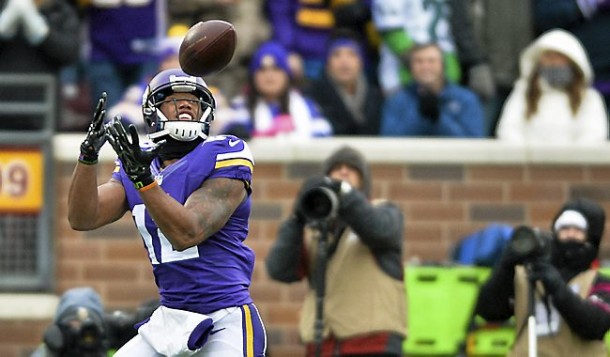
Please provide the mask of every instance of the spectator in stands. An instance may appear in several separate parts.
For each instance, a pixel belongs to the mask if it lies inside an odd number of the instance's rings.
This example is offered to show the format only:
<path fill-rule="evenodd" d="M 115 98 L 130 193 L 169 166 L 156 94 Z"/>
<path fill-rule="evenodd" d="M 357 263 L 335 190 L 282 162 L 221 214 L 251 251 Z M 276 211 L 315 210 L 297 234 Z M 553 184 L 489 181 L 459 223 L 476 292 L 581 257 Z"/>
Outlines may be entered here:
<path fill-rule="evenodd" d="M 50 75 L 57 80 L 62 67 L 70 64 L 78 59 L 79 51 L 79 30 L 80 22 L 76 13 L 66 0 L 0 0 L 0 73 L 13 75 L 26 74 L 43 74 Z M 41 102 L 45 100 L 44 95 L 45 91 L 31 86 L 24 86 L 25 81 L 18 86 L 5 86 L 5 80 L 2 84 L 0 90 L 0 101 Z M 42 129 L 44 123 L 41 114 L 1 114 L 0 119 L 0 128 L 19 130 Z M 54 104 L 56 108 L 55 116 L 59 116 L 59 106 L 57 100 Z M 55 89 L 59 92 L 59 83 Z"/>
<path fill-rule="evenodd" d="M 355 34 L 346 30 L 338 30 L 331 38 L 327 47 L 327 53 L 325 71 L 321 78 L 313 82 L 306 92 L 320 105 L 322 112 L 332 125 L 334 135 L 362 135 L 375 136 L 379 134 L 381 111 L 383 100 L 382 94 L 376 86 L 369 82 L 364 72 L 364 58 L 362 42 Z"/>
<path fill-rule="evenodd" d="M 485 132 L 487 136 L 495 136 L 497 123 L 504 103 L 519 76 L 518 60 L 522 50 L 530 44 L 534 38 L 534 33 L 531 4 L 531 0 L 514 0 L 508 1 L 486 0 L 474 0 L 470 2 L 475 35 L 488 57 L 496 89 L 495 94 L 487 103 L 485 116 L 487 120 Z"/>
<path fill-rule="evenodd" d="M 307 356 L 402 356 L 402 344 L 406 330 L 405 303 L 402 257 L 403 216 L 398 206 L 386 201 L 370 202 L 371 186 L 371 177 L 368 165 L 360 152 L 350 147 L 342 147 L 330 155 L 323 165 L 323 177 L 314 176 L 306 180 L 297 196 L 291 216 L 281 223 L 277 238 L 266 259 L 267 271 L 271 278 L 287 284 L 305 279 L 310 282 L 301 313 L 300 330 L 301 339 L 307 346 Z M 317 218 L 312 213 L 319 213 L 322 201 L 308 200 L 306 196 L 321 188 L 329 190 L 339 201 L 336 213 L 330 213 Z M 316 354 L 318 345 L 322 353 Z"/>
<path fill-rule="evenodd" d="M 610 108 L 610 35 L 610 0 L 533 0 L 534 23 L 539 34 L 554 28 L 562 28 L 574 34 L 582 44 L 589 57 L 595 76 L 594 86 L 604 97 L 606 108 Z"/>
<path fill-rule="evenodd" d="M 362 33 L 366 33 L 366 25 L 370 17 L 370 0 L 315 1 L 285 0 L 266 0 L 266 13 L 271 22 L 272 34 L 272 40 L 281 44 L 290 52 L 289 62 L 295 78 L 298 82 L 318 79 L 323 72 L 326 59 L 325 46 L 333 30 L 339 26 L 349 27 L 353 30 L 358 30 Z M 302 70 L 303 79 L 299 78 Z"/>
<path fill-rule="evenodd" d="M 481 288 L 475 312 L 488 321 L 503 321 L 515 315 L 517 336 L 510 356 L 528 356 L 528 304 L 529 278 L 536 282 L 534 311 L 536 322 L 537 355 L 542 357 L 607 356 L 607 349 L 603 339 L 610 327 L 610 280 L 593 268 L 596 262 L 605 224 L 605 211 L 599 204 L 588 199 L 580 198 L 567 202 L 559 211 L 551 224 L 552 236 L 547 243 L 551 256 L 547 258 L 542 254 L 527 254 L 509 242 L 489 279 Z"/>
<path fill-rule="evenodd" d="M 437 43 L 443 52 L 447 79 L 454 83 L 467 83 L 468 87 L 480 96 L 480 100 L 487 100 L 495 96 L 495 87 L 490 67 L 480 46 L 476 41 L 471 23 L 468 0 L 439 1 L 415 0 L 373 0 L 373 17 L 375 25 L 381 36 L 382 40 L 379 68 L 379 82 L 387 97 L 412 81 L 412 74 L 409 68 L 410 49 L 416 44 Z"/>
<path fill-rule="evenodd" d="M 97 103 L 97 99 L 103 91 L 108 93 L 107 102 L 108 107 L 115 105 L 129 86 L 140 82 L 143 77 L 151 78 L 156 72 L 158 63 L 155 51 L 155 47 L 159 40 L 165 36 L 166 32 L 165 20 L 166 12 L 164 0 L 115 1 L 101 0 L 90 0 L 84 8 L 88 32 L 89 51 L 86 57 L 86 74 L 90 92 L 90 103 L 91 109 Z"/>
<path fill-rule="evenodd" d="M 146 132 L 146 125 L 142 113 L 142 99 L 150 78 L 146 75 L 138 82 L 133 84 L 126 88 L 119 102 L 108 108 L 108 118 L 113 118 L 118 115 L 122 118 L 123 122 L 133 124 L 142 132 Z M 168 36 L 160 40 L 155 52 L 157 54 L 159 63 L 158 72 L 168 69 L 180 67 L 179 62 L 179 48 L 183 38 L 188 30 L 188 26 L 178 25 L 174 25 L 168 31 Z"/>
<path fill-rule="evenodd" d="M 332 134 L 332 129 L 329 123 L 320 113 L 314 101 L 303 95 L 292 85 L 291 74 L 288 64 L 288 53 L 280 44 L 273 42 L 266 42 L 260 46 L 254 55 L 250 65 L 250 89 L 245 97 L 239 96 L 232 101 L 233 116 L 220 132 L 233 134 L 246 139 L 252 137 L 288 137 L 292 139 L 328 136 Z"/>
<path fill-rule="evenodd" d="M 507 142 L 528 143 L 591 144 L 605 141 L 608 136 L 608 123 L 607 114 L 600 94 L 592 87 L 593 73 L 586 53 L 578 39 L 567 31 L 556 29 L 543 34 L 524 51 L 520 59 L 521 76 L 505 104 L 498 124 L 497 137 Z"/>
<path fill-rule="evenodd" d="M 446 79 L 444 67 L 443 54 L 441 48 L 435 44 L 414 45 L 411 51 L 409 62 L 411 72 L 413 76 L 413 82 L 407 85 L 400 91 L 388 98 L 384 104 L 381 127 L 381 136 L 404 136 L 419 137 L 423 136 L 469 138 L 479 138 L 484 136 L 484 120 L 480 102 L 476 94 L 466 88 L 452 83 Z"/>

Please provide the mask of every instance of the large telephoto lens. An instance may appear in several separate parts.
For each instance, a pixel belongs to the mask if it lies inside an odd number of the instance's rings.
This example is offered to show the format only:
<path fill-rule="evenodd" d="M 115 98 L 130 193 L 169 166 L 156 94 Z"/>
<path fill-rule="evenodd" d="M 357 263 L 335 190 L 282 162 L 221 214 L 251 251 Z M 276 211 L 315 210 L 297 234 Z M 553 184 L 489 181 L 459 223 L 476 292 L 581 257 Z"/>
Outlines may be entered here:
<path fill-rule="evenodd" d="M 338 198 L 334 192 L 328 188 L 324 187 L 315 187 L 306 192 L 301 200 L 301 209 L 306 218 L 311 221 L 323 220 L 336 216 L 339 204 Z"/>

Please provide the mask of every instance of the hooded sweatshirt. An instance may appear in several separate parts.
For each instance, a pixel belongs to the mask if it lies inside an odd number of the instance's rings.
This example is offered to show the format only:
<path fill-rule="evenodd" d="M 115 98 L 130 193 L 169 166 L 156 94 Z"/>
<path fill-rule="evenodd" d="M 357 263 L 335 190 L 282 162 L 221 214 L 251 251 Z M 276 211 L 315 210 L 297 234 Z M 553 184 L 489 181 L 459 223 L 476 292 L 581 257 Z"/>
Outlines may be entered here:
<path fill-rule="evenodd" d="M 567 31 L 556 29 L 542 35 L 522 52 L 520 59 L 520 77 L 517 81 L 503 108 L 499 121 L 497 132 L 497 137 L 502 140 L 516 143 L 591 144 L 605 141 L 608 136 L 608 127 L 607 116 L 603 100 L 599 93 L 592 87 L 593 73 L 587 54 L 579 40 Z M 537 111 L 528 118 L 526 117 L 527 103 L 526 98 L 530 77 L 535 74 L 538 62 L 542 54 L 547 50 L 556 51 L 566 56 L 583 71 L 585 84 L 582 90 L 582 101 L 574 115 L 570 106 L 569 97 L 565 91 L 553 87 L 545 80 L 539 77 L 538 81 L 541 91 L 541 95 L 538 101 Z"/>

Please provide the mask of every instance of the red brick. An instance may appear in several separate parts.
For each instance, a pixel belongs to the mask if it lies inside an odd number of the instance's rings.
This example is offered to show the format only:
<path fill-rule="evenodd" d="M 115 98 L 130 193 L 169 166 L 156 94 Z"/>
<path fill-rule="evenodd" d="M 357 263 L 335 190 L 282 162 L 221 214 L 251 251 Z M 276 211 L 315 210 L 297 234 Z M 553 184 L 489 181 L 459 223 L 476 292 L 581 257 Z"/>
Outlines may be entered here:
<path fill-rule="evenodd" d="M 286 303 L 279 304 L 273 309 L 269 311 L 268 315 L 266 317 L 268 323 L 273 324 L 296 324 L 299 319 L 299 314 L 301 307 L 301 303 L 296 303 L 284 302 Z"/>
<path fill-rule="evenodd" d="M 122 306 L 131 306 L 136 307 L 143 301 L 158 297 L 158 292 L 153 280 L 148 283 L 131 283 L 127 282 L 123 283 L 114 282 L 113 284 L 107 284 L 107 299 L 115 304 Z"/>
<path fill-rule="evenodd" d="M 563 183 L 550 182 L 545 183 L 515 183 L 511 185 L 508 190 L 508 196 L 510 201 L 523 202 L 550 201 L 554 201 L 559 200 L 563 201 L 566 197 L 566 187 Z"/>
<path fill-rule="evenodd" d="M 302 185 L 301 183 L 292 181 L 267 180 L 264 182 L 266 194 L 264 198 L 271 200 L 290 200 L 294 199 L 299 191 Z"/>
<path fill-rule="evenodd" d="M 390 184 L 388 190 L 389 198 L 393 200 L 408 200 L 409 202 L 418 201 L 437 201 L 442 199 L 442 185 L 439 183 L 405 183 L 401 184 L 395 183 L 397 184 Z"/>
<path fill-rule="evenodd" d="M 451 245 L 453 245 L 460 241 L 461 239 L 470 234 L 487 226 L 490 223 L 474 223 L 467 221 L 462 222 L 456 222 L 458 223 L 451 222 L 446 225 L 447 231 L 446 241 Z"/>
<path fill-rule="evenodd" d="M 598 182 L 607 183 L 610 179 L 610 168 L 606 165 L 602 166 L 589 167 L 588 170 L 590 181 L 594 182 Z"/>
<path fill-rule="evenodd" d="M 82 279 L 82 273 L 81 264 L 77 263 L 73 261 L 69 262 L 63 260 L 60 265 L 59 263 L 56 270 L 57 275 L 60 280 L 73 280 Z"/>
<path fill-rule="evenodd" d="M 503 188 L 501 183 L 493 183 L 459 184 L 448 184 L 449 198 L 452 201 L 466 201 L 471 202 L 473 201 L 478 202 L 501 201 L 503 197 Z"/>
<path fill-rule="evenodd" d="M 437 224 L 423 224 L 419 222 L 417 223 L 411 223 L 407 220 L 405 234 L 407 245 L 413 242 L 439 242 L 441 238 L 441 227 Z"/>
<path fill-rule="evenodd" d="M 83 239 L 71 239 L 69 240 L 62 240 L 58 247 L 58 252 L 65 260 L 81 260 L 86 261 L 97 260 L 102 257 L 102 244 L 99 242 L 91 241 Z"/>
<path fill-rule="evenodd" d="M 460 220 L 464 220 L 466 217 L 464 206 L 458 203 L 443 204 L 433 203 L 420 203 L 413 206 L 405 212 L 409 220 L 442 222 Z"/>
<path fill-rule="evenodd" d="M 134 239 L 132 240 L 118 240 L 115 242 L 106 242 L 104 254 L 104 259 L 112 261 L 128 261 L 148 259 L 148 254 L 141 239 Z"/>
<path fill-rule="evenodd" d="M 262 281 L 251 285 L 250 290 L 252 298 L 257 305 L 262 302 L 268 302 L 279 301 L 281 293 L 278 289 L 274 289 L 274 286 L 270 283 Z"/>
<path fill-rule="evenodd" d="M 371 175 L 374 182 L 393 181 L 402 181 L 406 180 L 406 170 L 404 166 L 386 165 L 378 164 L 376 165 L 372 165 L 371 170 Z"/>
<path fill-rule="evenodd" d="M 559 202 L 534 202 L 529 205 L 529 209 L 528 222 L 537 221 L 543 221 L 548 223 L 545 227 L 550 226 L 550 222 L 554 217 L 563 204 L 563 202 Z"/>
<path fill-rule="evenodd" d="M 83 278 L 87 280 L 112 282 L 133 281 L 138 277 L 138 266 L 133 263 L 114 263 L 111 265 L 106 264 L 102 262 L 103 263 L 89 263 L 85 265 Z"/>
<path fill-rule="evenodd" d="M 21 321 L 1 320 L 0 327 L 0 346 L 8 344 L 29 344 L 31 345 L 40 343 L 45 328 L 49 321 L 35 320 L 37 321 Z"/>
<path fill-rule="evenodd" d="M 474 166 L 467 169 L 467 176 L 470 181 L 499 181 L 503 182 L 510 181 L 523 181 L 525 174 L 523 166 Z"/>
<path fill-rule="evenodd" d="M 543 181 L 584 181 L 584 169 L 580 166 L 556 166 L 546 165 L 544 166 L 528 166 L 528 176 L 530 180 Z"/>
<path fill-rule="evenodd" d="M 430 263 L 437 263 L 446 262 L 448 259 L 451 246 L 447 243 L 424 242 L 419 241 L 406 244 L 405 249 L 405 262 Z"/>
<path fill-rule="evenodd" d="M 268 179 L 270 178 L 275 179 L 284 175 L 283 165 L 279 164 L 263 163 L 265 164 L 256 164 L 255 162 L 255 167 L 253 175 L 253 184 L 260 180 L 264 179 Z M 255 160 L 256 163 L 256 157 Z"/>

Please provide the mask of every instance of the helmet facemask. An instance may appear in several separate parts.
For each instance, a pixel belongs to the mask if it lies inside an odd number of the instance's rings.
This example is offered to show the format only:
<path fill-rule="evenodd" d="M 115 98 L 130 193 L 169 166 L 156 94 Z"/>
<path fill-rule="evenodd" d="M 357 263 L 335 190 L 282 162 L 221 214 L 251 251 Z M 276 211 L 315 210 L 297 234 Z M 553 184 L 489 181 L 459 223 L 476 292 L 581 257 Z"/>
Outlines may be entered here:
<path fill-rule="evenodd" d="M 169 71 L 169 79 L 156 86 L 154 77 L 143 96 L 143 112 L 144 118 L 149 128 L 149 138 L 156 142 L 168 136 L 176 140 L 189 142 L 199 138 L 206 139 L 209 134 L 210 125 L 214 118 L 215 101 L 211 93 L 207 88 L 204 81 L 200 78 L 189 76 L 178 70 L 169 70 L 159 73 L 158 77 Z M 187 114 L 181 112 L 180 106 L 183 101 L 192 101 L 197 109 L 190 120 L 181 120 L 180 117 Z M 168 118 L 160 109 L 161 105 L 168 102 L 174 105 L 175 118 Z M 195 95 L 197 99 L 168 99 L 169 96 L 176 93 L 189 93 Z"/>

